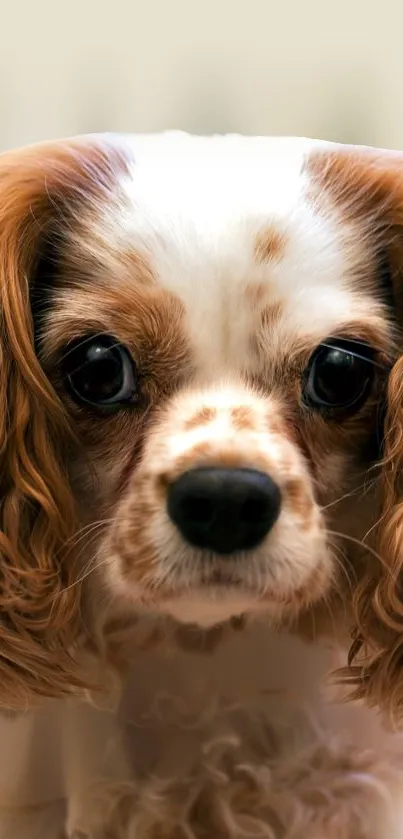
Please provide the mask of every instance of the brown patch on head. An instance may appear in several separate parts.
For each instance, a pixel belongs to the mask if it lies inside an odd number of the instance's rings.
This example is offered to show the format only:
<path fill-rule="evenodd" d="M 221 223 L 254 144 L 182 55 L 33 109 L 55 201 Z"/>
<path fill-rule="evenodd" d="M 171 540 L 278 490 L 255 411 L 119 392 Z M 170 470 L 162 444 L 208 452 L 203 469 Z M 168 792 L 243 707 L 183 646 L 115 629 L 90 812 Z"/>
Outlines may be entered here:
<path fill-rule="evenodd" d="M 360 218 L 363 222 L 380 223 L 385 230 L 390 222 L 402 222 L 402 209 L 399 205 L 402 199 L 403 180 L 402 175 L 402 153 L 396 154 L 370 148 L 366 149 L 348 146 L 341 146 L 334 150 L 313 152 L 309 157 L 306 164 L 308 173 L 316 190 L 312 195 L 320 202 L 321 193 L 330 197 L 342 210 L 350 220 Z"/>
<path fill-rule="evenodd" d="M 329 213 L 332 203 L 348 224 L 355 224 L 357 232 L 368 253 L 368 265 L 372 261 L 372 287 L 382 285 L 384 278 L 380 278 L 382 262 L 387 264 L 389 276 L 387 282 L 391 281 L 397 307 L 401 313 L 403 308 L 402 256 L 403 250 L 403 154 L 376 149 L 341 146 L 337 150 L 314 152 L 307 160 L 307 170 L 312 180 L 311 196 L 314 203 Z M 367 289 L 371 274 L 368 268 L 355 278 L 358 285 Z M 390 288 L 380 288 L 387 299 Z"/>
<path fill-rule="evenodd" d="M 199 410 L 191 417 L 185 422 L 185 430 L 189 431 L 204 425 L 208 424 L 213 421 L 216 417 L 217 412 L 215 408 L 208 406 L 204 406 Z"/>
<path fill-rule="evenodd" d="M 240 405 L 232 409 L 231 413 L 232 427 L 238 431 L 254 431 L 256 427 L 256 423 L 253 410 L 248 405 Z"/>
<path fill-rule="evenodd" d="M 174 295 L 157 286 L 113 283 L 113 277 L 109 288 L 99 288 L 88 283 L 73 292 L 68 284 L 57 292 L 57 304 L 46 316 L 42 330 L 42 358 L 47 367 L 51 368 L 70 341 L 93 334 L 110 334 L 130 351 L 146 390 L 158 388 L 161 395 L 174 387 L 183 372 L 184 365 L 189 361 L 189 350 L 183 322 L 184 309 L 182 304 Z"/>
<path fill-rule="evenodd" d="M 285 234 L 277 229 L 272 225 L 267 228 L 260 231 L 256 237 L 254 247 L 254 253 L 256 261 L 260 263 L 280 260 L 283 255 L 287 241 Z"/>

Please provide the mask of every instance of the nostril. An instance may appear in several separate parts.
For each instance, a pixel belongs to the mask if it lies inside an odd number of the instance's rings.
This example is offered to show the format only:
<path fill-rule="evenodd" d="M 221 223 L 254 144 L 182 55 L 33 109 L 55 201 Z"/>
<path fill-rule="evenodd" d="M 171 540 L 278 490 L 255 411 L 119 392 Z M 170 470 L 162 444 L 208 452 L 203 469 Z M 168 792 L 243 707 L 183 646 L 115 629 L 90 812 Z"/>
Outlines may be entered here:
<path fill-rule="evenodd" d="M 256 546 L 263 540 L 278 518 L 281 507 L 281 495 L 277 484 L 265 473 L 250 468 L 228 469 L 215 467 L 195 469 L 181 475 L 169 488 L 167 505 L 170 518 L 187 541 L 197 547 L 225 554 L 248 550 Z"/>

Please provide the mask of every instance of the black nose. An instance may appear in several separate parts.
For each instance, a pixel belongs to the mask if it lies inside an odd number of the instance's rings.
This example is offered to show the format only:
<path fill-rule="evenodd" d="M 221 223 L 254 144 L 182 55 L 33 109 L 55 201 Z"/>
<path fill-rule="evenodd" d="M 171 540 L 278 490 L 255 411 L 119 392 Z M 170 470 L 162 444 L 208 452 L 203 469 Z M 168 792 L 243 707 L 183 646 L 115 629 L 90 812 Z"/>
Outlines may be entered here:
<path fill-rule="evenodd" d="M 254 548 L 261 542 L 270 530 L 279 516 L 281 505 L 281 495 L 278 485 L 265 473 L 253 469 L 199 468 L 183 473 L 170 487 L 168 497 L 168 511 L 171 518 L 187 542 L 198 548 L 206 549 L 222 554 L 226 554 Z"/>

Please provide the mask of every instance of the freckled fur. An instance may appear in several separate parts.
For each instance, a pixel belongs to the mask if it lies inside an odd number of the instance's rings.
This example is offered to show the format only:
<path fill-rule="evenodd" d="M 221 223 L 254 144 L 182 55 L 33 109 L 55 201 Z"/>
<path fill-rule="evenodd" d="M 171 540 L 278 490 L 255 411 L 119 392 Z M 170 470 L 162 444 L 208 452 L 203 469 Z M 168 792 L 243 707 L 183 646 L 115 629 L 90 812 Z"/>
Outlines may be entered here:
<path fill-rule="evenodd" d="M 241 431 L 248 430 L 253 431 L 255 427 L 253 411 L 247 406 L 240 405 L 232 410 L 231 415 L 232 424 L 236 430 Z"/>
<path fill-rule="evenodd" d="M 185 430 L 191 430 L 197 428 L 201 425 L 207 424 L 214 420 L 216 416 L 215 410 L 211 407 L 207 407 L 203 406 L 202 408 L 185 422 Z"/>
<path fill-rule="evenodd" d="M 256 238 L 255 247 L 255 256 L 258 261 L 262 262 L 275 260 L 279 260 L 282 258 L 286 244 L 286 236 L 279 230 L 274 227 L 260 231 Z"/>
<path fill-rule="evenodd" d="M 308 525 L 311 511 L 313 506 L 311 498 L 306 493 L 304 483 L 300 481 L 294 481 L 290 480 L 285 487 L 285 497 L 286 501 L 292 508 L 295 513 Z"/>

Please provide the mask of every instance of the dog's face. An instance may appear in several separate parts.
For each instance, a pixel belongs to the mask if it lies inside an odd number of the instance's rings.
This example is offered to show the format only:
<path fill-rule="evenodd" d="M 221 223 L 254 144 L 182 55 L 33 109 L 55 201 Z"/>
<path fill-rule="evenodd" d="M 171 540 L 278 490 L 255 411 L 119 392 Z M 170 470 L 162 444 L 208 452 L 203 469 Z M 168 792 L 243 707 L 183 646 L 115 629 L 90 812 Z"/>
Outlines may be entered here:
<path fill-rule="evenodd" d="M 363 483 L 368 465 L 366 451 L 375 429 L 380 392 L 392 346 L 392 329 L 388 321 L 376 257 L 364 246 L 359 231 L 323 205 L 305 168 L 300 143 L 261 143 L 226 139 L 198 140 L 185 138 L 155 140 L 155 147 L 136 150 L 126 178 L 117 183 L 119 206 L 83 207 L 80 234 L 74 226 L 66 233 L 65 255 L 50 284 L 44 313 L 38 327 L 39 355 L 46 372 L 63 401 L 82 446 L 69 465 L 78 499 L 88 522 L 108 522 L 91 533 L 92 552 L 111 592 L 138 606 L 171 612 L 180 620 L 211 623 L 245 611 L 265 610 L 281 618 L 325 596 L 339 574 L 337 540 L 328 531 L 331 503 Z M 362 491 L 349 500 L 353 523 L 363 504 Z"/>
<path fill-rule="evenodd" d="M 20 393 L 13 393 L 13 409 L 25 410 L 25 422 L 8 428 L 6 443 L 20 465 L 10 470 L 9 485 L 25 481 L 13 498 L 40 508 L 32 526 L 48 536 L 55 521 L 59 542 L 69 545 L 67 574 L 59 563 L 59 599 L 81 580 L 121 608 L 169 613 L 181 621 L 211 625 L 239 614 L 261 612 L 277 623 L 293 619 L 339 592 L 344 597 L 377 561 L 358 544 L 375 523 L 382 507 L 376 482 L 387 376 L 399 349 L 395 219 L 397 161 L 363 151 L 347 151 L 299 140 L 207 139 L 168 135 L 124 141 L 100 139 L 28 153 L 23 174 L 17 169 L 24 156 L 3 164 L 8 189 L 9 237 L 14 229 L 30 243 L 18 270 L 30 275 L 29 306 L 22 290 L 13 322 L 12 295 L 3 289 L 3 310 L 10 335 L 4 351 L 12 355 L 9 377 L 19 376 L 22 388 L 36 390 L 26 406 Z M 57 454 L 50 470 L 58 487 L 64 481 L 74 499 L 69 534 L 62 534 L 63 502 L 52 505 L 51 490 L 26 466 L 38 433 L 41 410 Z M 28 359 L 13 326 L 26 308 L 32 348 Z M 19 177 L 25 187 L 25 205 L 17 221 L 9 209 Z M 18 435 L 24 442 L 23 455 L 16 456 Z M 9 551 L 7 570 L 11 580 L 14 559 Z M 3 515 L 14 510 L 6 500 Z M 20 515 L 18 540 L 25 525 Z"/>

